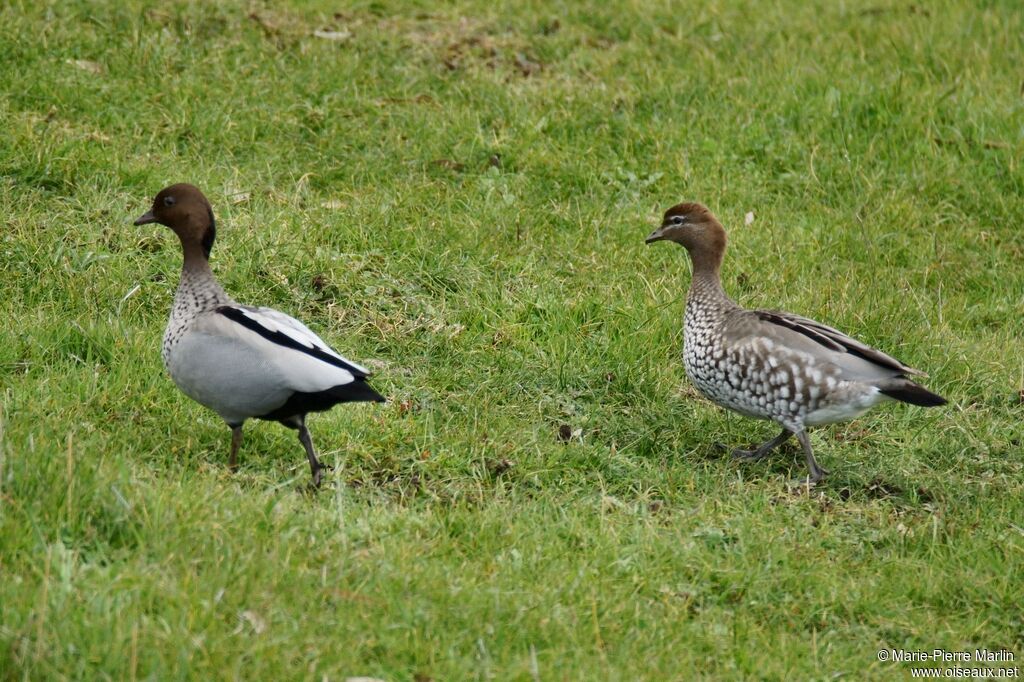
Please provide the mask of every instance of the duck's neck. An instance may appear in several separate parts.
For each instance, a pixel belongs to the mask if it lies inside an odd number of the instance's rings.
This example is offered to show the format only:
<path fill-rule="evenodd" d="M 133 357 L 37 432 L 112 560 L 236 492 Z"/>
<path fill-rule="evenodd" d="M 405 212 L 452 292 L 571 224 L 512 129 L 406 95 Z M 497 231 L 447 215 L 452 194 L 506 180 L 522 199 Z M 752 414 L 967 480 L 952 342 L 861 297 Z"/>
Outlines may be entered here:
<path fill-rule="evenodd" d="M 183 266 L 172 312 L 172 318 L 179 316 L 190 316 L 233 302 L 213 275 L 208 261 L 200 246 L 195 244 L 193 248 L 185 247 Z"/>
<path fill-rule="evenodd" d="M 198 259 L 190 258 L 186 250 L 186 257 L 163 339 L 162 354 L 165 365 L 169 367 L 169 360 L 173 349 L 198 315 L 213 310 L 222 305 L 228 305 L 233 303 L 232 299 L 228 296 L 213 275 L 208 262 L 200 251 Z"/>
<path fill-rule="evenodd" d="M 724 253 L 720 252 L 713 252 L 701 250 L 695 250 L 690 252 L 693 271 L 691 286 L 687 298 L 688 307 L 693 304 L 713 306 L 724 309 L 735 307 L 735 303 L 729 298 L 721 284 L 720 271 Z"/>

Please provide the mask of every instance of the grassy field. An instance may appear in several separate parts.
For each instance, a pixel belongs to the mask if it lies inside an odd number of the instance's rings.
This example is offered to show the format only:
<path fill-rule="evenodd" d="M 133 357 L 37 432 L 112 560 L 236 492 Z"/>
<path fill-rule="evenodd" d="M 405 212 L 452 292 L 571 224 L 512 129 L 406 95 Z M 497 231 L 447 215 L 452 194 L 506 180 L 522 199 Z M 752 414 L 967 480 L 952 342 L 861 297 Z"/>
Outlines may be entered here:
<path fill-rule="evenodd" d="M 447 2 L 288 3 L 4 2 L 0 21 L 0 679 L 276 679 L 497 680 L 889 677 L 909 674 L 909 664 L 878 662 L 878 648 L 1008 649 L 1024 657 L 1023 319 L 1024 225 L 1024 15 L 1015 1 L 724 2 Z M 746 445 L 774 434 L 774 426 L 728 414 L 698 397 L 681 368 L 681 317 L 690 268 L 681 248 L 642 243 L 667 206 L 684 199 L 707 202 L 731 232 L 724 284 L 742 304 L 783 308 L 831 323 L 925 371 L 951 405 L 934 411 L 894 404 L 811 437 L 830 478 L 810 494 L 789 494 L 783 482 L 805 470 L 794 447 L 761 464 L 736 464 L 712 444 Z M 179 180 L 200 185 L 213 202 L 220 226 L 212 267 L 238 301 L 274 306 L 300 317 L 349 358 L 369 364 L 389 404 L 347 407 L 310 419 L 314 438 L 333 471 L 319 495 L 307 491 L 308 467 L 293 431 L 251 422 L 237 475 L 227 472 L 228 428 L 177 391 L 162 369 L 158 347 L 181 265 L 177 241 L 165 228 L 131 226 L 159 188 Z"/>

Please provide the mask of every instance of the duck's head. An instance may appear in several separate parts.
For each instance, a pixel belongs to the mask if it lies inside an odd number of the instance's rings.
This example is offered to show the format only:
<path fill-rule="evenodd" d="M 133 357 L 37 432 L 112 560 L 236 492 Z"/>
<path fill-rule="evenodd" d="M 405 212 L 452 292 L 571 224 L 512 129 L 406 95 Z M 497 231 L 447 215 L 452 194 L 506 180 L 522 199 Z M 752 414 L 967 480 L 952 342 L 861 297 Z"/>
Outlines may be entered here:
<path fill-rule="evenodd" d="M 649 234 L 645 240 L 647 244 L 663 240 L 673 241 L 685 247 L 691 254 L 700 253 L 715 254 L 720 257 L 726 246 L 726 232 L 715 216 L 702 203 L 679 203 L 665 212 L 661 226 Z"/>
<path fill-rule="evenodd" d="M 216 235 L 215 221 L 210 202 L 197 187 L 190 184 L 182 183 L 166 187 L 157 194 L 150 210 L 134 221 L 135 225 L 158 223 L 168 227 L 176 233 L 187 253 L 194 246 L 200 247 L 205 258 L 209 258 Z"/>

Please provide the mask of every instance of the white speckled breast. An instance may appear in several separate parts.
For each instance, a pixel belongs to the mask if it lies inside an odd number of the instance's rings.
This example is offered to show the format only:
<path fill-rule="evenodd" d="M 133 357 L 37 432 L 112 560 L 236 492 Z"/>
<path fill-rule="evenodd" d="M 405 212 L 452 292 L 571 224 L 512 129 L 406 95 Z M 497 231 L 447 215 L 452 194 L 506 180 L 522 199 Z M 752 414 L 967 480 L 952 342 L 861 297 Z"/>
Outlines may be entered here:
<path fill-rule="evenodd" d="M 722 322 L 723 312 L 713 305 L 704 305 L 692 300 L 687 304 L 684 333 L 684 366 L 689 377 L 698 390 L 715 403 L 751 417 L 771 418 L 761 406 L 754 383 L 744 367 L 750 359 L 747 349 L 727 348 L 719 328 Z"/>
<path fill-rule="evenodd" d="M 197 315 L 214 309 L 219 306 L 233 303 L 213 277 L 207 272 L 196 273 L 186 268 L 182 274 L 163 339 L 162 346 L 162 359 L 173 379 L 174 375 L 172 358 L 172 351 L 188 330 Z"/>

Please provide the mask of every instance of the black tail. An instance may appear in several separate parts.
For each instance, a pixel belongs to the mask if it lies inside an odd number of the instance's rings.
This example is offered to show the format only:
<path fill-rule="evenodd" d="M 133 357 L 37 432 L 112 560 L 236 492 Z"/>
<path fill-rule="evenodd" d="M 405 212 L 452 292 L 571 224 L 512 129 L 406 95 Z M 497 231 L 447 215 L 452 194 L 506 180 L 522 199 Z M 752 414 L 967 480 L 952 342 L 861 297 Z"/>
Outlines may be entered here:
<path fill-rule="evenodd" d="M 933 407 L 947 404 L 947 400 L 908 379 L 901 378 L 878 388 L 882 393 L 892 398 L 906 403 L 926 407 Z"/>
<path fill-rule="evenodd" d="M 296 416 L 314 412 L 326 411 L 335 405 L 346 402 L 385 402 L 385 398 L 378 393 L 363 379 L 356 379 L 355 381 L 317 392 L 297 392 L 292 394 L 282 406 L 266 414 L 257 416 L 258 419 L 282 421 L 284 423 Z"/>
<path fill-rule="evenodd" d="M 329 390 L 332 395 L 339 399 L 338 402 L 384 402 L 387 400 L 376 391 L 363 379 L 358 378 L 354 382 L 333 388 Z"/>

